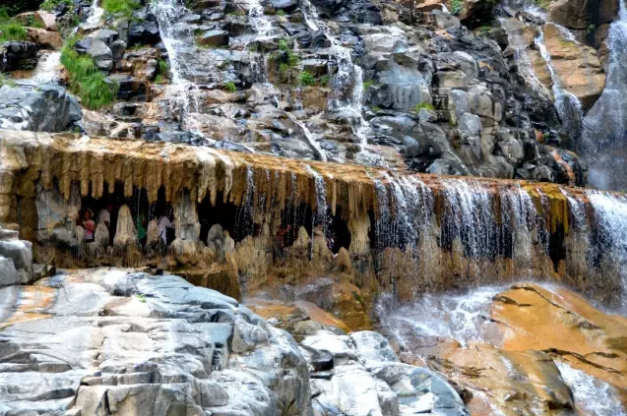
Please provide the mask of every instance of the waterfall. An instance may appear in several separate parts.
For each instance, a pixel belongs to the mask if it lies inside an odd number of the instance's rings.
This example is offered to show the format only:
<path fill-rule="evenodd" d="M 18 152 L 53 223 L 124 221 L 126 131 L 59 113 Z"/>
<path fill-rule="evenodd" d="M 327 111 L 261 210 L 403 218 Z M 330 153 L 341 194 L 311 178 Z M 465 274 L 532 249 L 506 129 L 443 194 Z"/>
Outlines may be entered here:
<path fill-rule="evenodd" d="M 597 254 L 602 257 L 604 273 L 609 274 L 615 273 L 619 275 L 622 281 L 623 292 L 621 297 L 622 307 L 627 310 L 627 296 L 625 296 L 625 288 L 627 288 L 627 197 L 623 196 L 618 196 L 603 192 L 595 191 L 588 191 L 587 194 L 592 208 L 594 212 L 596 227 L 593 227 L 597 237 L 595 248 L 598 252 Z"/>
<path fill-rule="evenodd" d="M 550 74 L 552 83 L 552 90 L 554 98 L 555 107 L 564 128 L 569 138 L 576 144 L 580 139 L 582 129 L 583 117 L 583 112 L 581 103 L 576 96 L 562 88 L 561 81 L 551 61 L 551 57 L 544 43 L 544 33 L 541 27 L 539 29 L 540 33 L 534 42 L 546 64 Z"/>
<path fill-rule="evenodd" d="M 326 182 L 320 173 L 319 173 L 310 166 L 304 164 L 306 171 L 313 175 L 315 187 L 317 223 L 322 226 L 326 235 L 327 215 L 328 206 L 327 197 Z"/>
<path fill-rule="evenodd" d="M 322 31 L 331 43 L 330 53 L 334 55 L 338 66 L 338 71 L 334 78 L 334 85 L 336 92 L 340 93 L 348 88 L 352 86 L 352 92 L 349 100 L 331 99 L 329 103 L 329 108 L 333 111 L 345 114 L 352 122 L 353 133 L 359 139 L 360 155 L 364 155 L 371 162 L 377 161 L 377 158 L 372 155 L 367 154 L 366 150 L 367 142 L 367 134 L 369 130 L 369 124 L 363 117 L 363 96 L 364 92 L 363 83 L 363 70 L 357 65 L 353 63 L 350 50 L 338 44 L 337 40 L 331 33 L 327 26 L 319 17 L 316 7 L 308 0 L 300 0 L 301 8 L 307 25 L 313 32 Z"/>
<path fill-rule="evenodd" d="M 45 52 L 40 59 L 32 77 L 31 81 L 37 84 L 53 83 L 57 81 L 60 75 L 61 57 L 61 53 L 58 51 L 53 51 L 49 52 Z"/>
<path fill-rule="evenodd" d="M 159 0 L 153 3 L 153 10 L 158 21 L 161 38 L 168 54 L 172 79 L 169 92 L 173 97 L 172 103 L 179 108 L 181 112 L 179 121 L 183 123 L 187 122 L 195 128 L 195 133 L 202 135 L 194 117 L 189 117 L 190 113 L 200 113 L 199 87 L 196 83 L 185 78 L 190 72 L 187 67 L 187 63 L 183 52 L 193 49 L 195 44 L 193 31 L 188 24 L 178 22 L 190 11 L 178 0 Z"/>
<path fill-rule="evenodd" d="M 272 29 L 272 25 L 267 17 L 264 12 L 263 6 L 260 4 L 259 0 L 253 0 L 248 4 L 249 8 L 248 15 L 250 24 L 257 35 L 257 40 L 267 38 L 271 33 Z"/>
<path fill-rule="evenodd" d="M 104 9 L 99 6 L 99 0 L 94 0 L 91 7 L 91 13 L 85 23 L 85 27 L 89 28 L 96 27 L 99 25 L 101 19 L 104 14 Z"/>
<path fill-rule="evenodd" d="M 627 184 L 627 153 L 624 148 L 627 141 L 627 97 L 625 93 L 627 89 L 627 11 L 624 0 L 620 0 L 619 18 L 611 24 L 607 41 L 609 60 L 607 71 L 606 85 L 601 96 L 589 111 L 584 120 L 582 140 L 577 149 L 586 159 L 589 165 L 589 183 L 601 189 L 623 190 Z"/>

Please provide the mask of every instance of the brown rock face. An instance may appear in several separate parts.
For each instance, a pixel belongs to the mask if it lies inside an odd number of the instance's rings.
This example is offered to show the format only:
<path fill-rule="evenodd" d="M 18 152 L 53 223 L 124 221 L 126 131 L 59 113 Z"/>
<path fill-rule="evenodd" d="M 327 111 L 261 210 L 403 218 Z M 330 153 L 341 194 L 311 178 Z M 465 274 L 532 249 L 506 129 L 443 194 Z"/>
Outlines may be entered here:
<path fill-rule="evenodd" d="M 544 26 L 544 35 L 545 45 L 551 57 L 551 62 L 559 77 L 563 88 L 577 97 L 581 101 L 584 111 L 592 107 L 602 92 L 605 85 L 605 74 L 595 50 L 589 47 L 567 39 L 557 26 L 549 23 Z M 548 87 L 550 87 L 550 78 L 542 77 L 541 81 L 545 83 L 549 81 Z"/>
<path fill-rule="evenodd" d="M 599 54 L 603 58 L 606 54 L 605 40 L 608 34 L 608 28 L 612 21 L 616 20 L 618 13 L 618 2 L 611 0 L 559 0 L 551 4 L 549 12 L 550 20 L 556 23 L 566 27 L 575 33 L 578 40 L 599 50 Z"/>
<path fill-rule="evenodd" d="M 443 373 L 462 393 L 472 415 L 504 414 L 508 416 L 523 415 L 560 415 L 569 414 L 584 415 L 595 414 L 590 407 L 596 403 L 581 400 L 581 380 L 586 377 L 594 384 L 608 393 L 608 397 L 598 397 L 597 401 L 612 401 L 602 404 L 622 414 L 618 408 L 627 403 L 627 318 L 607 314 L 593 307 L 583 298 L 566 289 L 545 287 L 534 284 L 519 284 L 493 296 L 471 325 L 458 313 L 473 310 L 467 306 L 450 306 L 448 297 L 433 297 L 417 302 L 427 302 L 417 311 L 432 309 L 434 317 L 423 319 L 403 309 L 388 322 L 393 333 L 406 352 L 400 355 L 403 361 L 414 364 L 420 363 Z M 468 331 L 473 325 L 480 330 L 469 337 L 474 340 L 463 345 L 453 338 L 469 338 Z M 473 299 L 474 294 L 456 299 Z M 424 333 L 424 324 L 431 328 Z M 420 333 L 438 334 L 427 336 Z M 441 325 L 451 330 L 442 330 Z M 420 321 L 414 326 L 413 320 Z"/>
<path fill-rule="evenodd" d="M 34 28 L 28 27 L 27 32 L 28 40 L 39 45 L 44 48 L 57 49 L 61 48 L 63 45 L 63 41 L 59 33 L 59 32 L 48 31 L 44 29 Z"/>
<path fill-rule="evenodd" d="M 505 333 L 503 347 L 508 350 L 525 350 L 529 349 L 547 351 L 561 361 L 615 386 L 623 392 L 623 396 L 627 399 L 627 318 L 617 315 L 608 315 L 593 307 L 583 298 L 565 289 L 548 290 L 537 285 L 517 285 L 496 297 L 491 317 L 509 328 Z"/>
<path fill-rule="evenodd" d="M 617 16 L 619 7 L 617 1 L 611 0 L 559 0 L 551 4 L 549 12 L 550 20 L 556 23 L 571 29 L 587 30 L 592 24 L 595 28 L 603 24 L 611 23 Z"/>

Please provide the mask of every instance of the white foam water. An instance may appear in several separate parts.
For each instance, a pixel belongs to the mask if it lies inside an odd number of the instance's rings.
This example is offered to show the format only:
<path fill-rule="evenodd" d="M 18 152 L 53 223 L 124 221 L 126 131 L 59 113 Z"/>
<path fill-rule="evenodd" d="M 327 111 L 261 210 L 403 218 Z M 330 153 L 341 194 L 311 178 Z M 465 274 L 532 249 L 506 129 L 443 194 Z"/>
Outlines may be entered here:
<path fill-rule="evenodd" d="M 189 115 L 200 111 L 199 86 L 192 80 L 187 79 L 185 74 L 188 73 L 186 60 L 183 53 L 187 49 L 193 48 L 195 42 L 192 28 L 180 21 L 189 11 L 180 0 L 158 0 L 151 5 L 158 21 L 161 38 L 168 54 L 170 66 L 171 82 L 168 93 L 172 97 L 171 101 L 174 107 L 178 107 L 180 111 L 180 122 L 190 127 L 197 134 L 202 135 L 195 118 Z"/>
<path fill-rule="evenodd" d="M 51 83 L 57 82 L 60 76 L 61 60 L 61 53 L 58 51 L 51 51 L 44 53 L 39 61 L 32 78 L 32 81 L 38 84 Z"/>
<path fill-rule="evenodd" d="M 627 416 L 627 412 L 621 402 L 618 398 L 618 394 L 612 386 L 581 371 L 576 369 L 565 363 L 557 361 L 556 363 L 565 384 L 572 390 L 575 406 L 582 415 L 591 416 Z"/>

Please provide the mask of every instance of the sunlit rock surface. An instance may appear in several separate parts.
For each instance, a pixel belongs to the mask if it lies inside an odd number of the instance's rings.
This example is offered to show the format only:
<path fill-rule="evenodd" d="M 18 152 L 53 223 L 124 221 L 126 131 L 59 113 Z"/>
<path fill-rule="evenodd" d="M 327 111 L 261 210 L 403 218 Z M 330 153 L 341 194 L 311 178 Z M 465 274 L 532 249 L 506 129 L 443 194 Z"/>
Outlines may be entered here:
<path fill-rule="evenodd" d="M 577 414 L 605 416 L 627 414 L 627 388 L 625 384 L 625 363 L 624 338 L 627 333 L 627 321 L 623 316 L 608 314 L 595 308 L 581 297 L 568 290 L 555 286 L 550 287 L 533 284 L 520 284 L 507 288 L 493 287 L 470 291 L 464 295 L 430 295 L 383 315 L 384 333 L 393 334 L 393 339 L 400 344 L 402 361 L 437 369 L 459 388 L 472 414 L 539 415 L 561 415 L 573 411 Z M 424 316 L 428 310 L 432 315 Z"/>
<path fill-rule="evenodd" d="M 203 415 L 208 413 L 216 415 L 310 415 L 310 408 L 307 366 L 292 338 L 284 332 L 273 328 L 236 301 L 210 289 L 198 288 L 175 276 L 154 276 L 122 270 L 101 269 L 66 273 L 39 281 L 33 286 L 11 286 L 0 290 L 0 414 L 97 415 Z"/>

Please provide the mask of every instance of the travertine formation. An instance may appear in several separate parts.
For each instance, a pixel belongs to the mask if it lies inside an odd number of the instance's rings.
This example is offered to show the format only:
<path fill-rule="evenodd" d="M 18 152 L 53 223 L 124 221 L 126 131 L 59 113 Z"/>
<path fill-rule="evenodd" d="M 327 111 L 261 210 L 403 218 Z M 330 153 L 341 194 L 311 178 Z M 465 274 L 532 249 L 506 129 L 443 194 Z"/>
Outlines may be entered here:
<path fill-rule="evenodd" d="M 154 144 L 108 140 L 75 135 L 53 135 L 1 130 L 0 141 L 2 183 L 0 221 L 20 230 L 22 237 L 35 243 L 35 260 L 60 266 L 111 264 L 159 266 L 165 253 L 166 268 L 176 269 L 196 283 L 218 288 L 234 296 L 253 293 L 269 285 L 302 282 L 327 275 L 357 285 L 371 301 L 379 290 L 396 292 L 403 298 L 411 298 L 418 292 L 447 289 L 458 285 L 512 279 L 522 275 L 558 279 L 598 297 L 616 301 L 620 298 L 620 278 L 605 274 L 615 266 L 610 261 L 591 263 L 580 253 L 598 249 L 588 238 L 590 221 L 596 221 L 594 211 L 587 203 L 588 194 L 574 188 L 562 188 L 556 185 L 485 179 L 469 180 L 401 173 L 354 165 L 299 161 L 164 143 Z M 85 198 L 97 199 L 109 195 L 123 201 L 118 216 L 129 224 L 118 228 L 109 241 L 96 231 L 99 242 L 85 243 L 78 215 Z M 173 203 L 177 237 L 165 251 L 159 250 L 157 218 L 148 218 L 149 245 L 140 246 L 135 235 L 136 206 L 143 190 L 149 202 Z M 290 241 L 276 241 L 290 211 L 295 228 Z M 215 228 L 199 242 L 199 217 L 212 220 Z M 584 272 L 599 278 L 580 279 Z M 218 226 L 221 217 L 231 221 Z"/>

